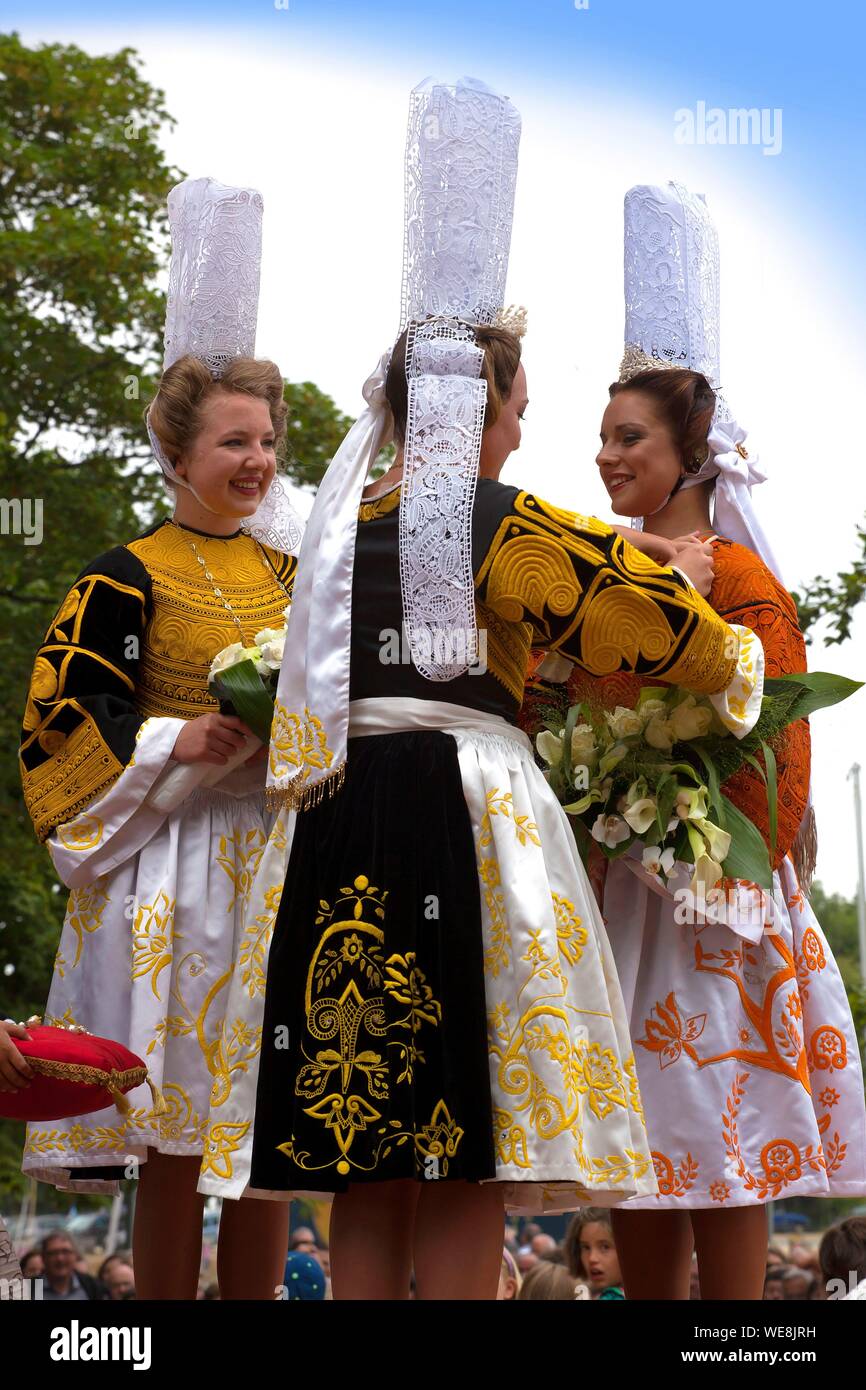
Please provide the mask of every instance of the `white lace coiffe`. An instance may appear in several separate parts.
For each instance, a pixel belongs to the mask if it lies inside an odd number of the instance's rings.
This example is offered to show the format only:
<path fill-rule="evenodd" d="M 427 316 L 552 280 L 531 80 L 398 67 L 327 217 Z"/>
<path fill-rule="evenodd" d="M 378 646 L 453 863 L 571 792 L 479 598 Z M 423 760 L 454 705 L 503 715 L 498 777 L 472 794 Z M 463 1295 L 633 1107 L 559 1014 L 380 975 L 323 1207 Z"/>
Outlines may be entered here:
<path fill-rule="evenodd" d="M 471 518 L 486 404 L 486 384 L 480 376 L 484 352 L 476 345 L 473 326 L 492 322 L 503 306 L 521 119 L 511 103 L 475 80 L 463 78 L 453 86 L 427 80 L 411 94 L 406 154 L 406 190 L 401 331 L 406 330 L 407 418 L 399 526 L 400 568 L 404 616 L 413 664 L 430 680 L 447 681 L 474 664 L 477 647 L 471 550 Z M 358 507 L 366 477 L 393 424 L 383 393 L 389 354 L 385 355 L 363 389 L 368 408 L 352 428 L 325 475 L 308 522 L 295 581 L 269 758 L 268 788 L 273 797 L 302 808 L 340 784 L 347 749 L 352 585 Z"/>
<path fill-rule="evenodd" d="M 755 551 L 780 580 L 780 568 L 751 501 L 751 490 L 768 476 L 758 465 L 757 455 L 746 448 L 746 430 L 735 421 L 720 386 L 720 263 L 718 234 L 705 200 L 678 183 L 671 182 L 664 188 L 645 185 L 632 187 L 624 197 L 625 356 L 619 380 L 625 381 L 648 367 L 686 368 L 704 374 L 716 392 L 716 408 L 708 440 L 708 457 L 698 472 L 684 476 L 682 489 L 715 479 L 712 523 L 718 533 Z M 644 518 L 633 518 L 636 529 L 643 529 Z"/>
<path fill-rule="evenodd" d="M 217 380 L 232 360 L 239 357 L 254 357 L 260 281 L 263 198 L 256 189 L 227 187 L 208 177 L 181 181 L 167 196 L 172 245 L 164 338 L 164 371 L 187 353 L 200 359 Z M 304 524 L 290 503 L 283 483 L 276 476 L 258 510 L 240 526 L 256 539 L 286 553 L 298 552 Z M 168 482 L 186 488 L 209 510 L 190 484 L 177 473 L 147 420 L 147 428 L 153 454 Z"/>

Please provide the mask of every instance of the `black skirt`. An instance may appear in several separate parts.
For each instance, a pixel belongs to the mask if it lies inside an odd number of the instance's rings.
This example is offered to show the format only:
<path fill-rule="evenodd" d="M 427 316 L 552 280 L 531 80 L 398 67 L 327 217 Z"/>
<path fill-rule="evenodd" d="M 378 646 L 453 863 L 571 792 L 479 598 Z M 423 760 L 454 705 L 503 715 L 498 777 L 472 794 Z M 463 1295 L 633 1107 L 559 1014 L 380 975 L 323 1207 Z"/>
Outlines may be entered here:
<path fill-rule="evenodd" d="M 495 1177 L 485 1003 L 481 916 L 475 848 L 453 737 L 434 730 L 356 738 L 349 741 L 345 783 L 341 791 L 298 815 L 284 887 L 270 950 L 250 1185 L 273 1190 L 343 1191 L 349 1183 L 400 1179 L 481 1180 Z"/>

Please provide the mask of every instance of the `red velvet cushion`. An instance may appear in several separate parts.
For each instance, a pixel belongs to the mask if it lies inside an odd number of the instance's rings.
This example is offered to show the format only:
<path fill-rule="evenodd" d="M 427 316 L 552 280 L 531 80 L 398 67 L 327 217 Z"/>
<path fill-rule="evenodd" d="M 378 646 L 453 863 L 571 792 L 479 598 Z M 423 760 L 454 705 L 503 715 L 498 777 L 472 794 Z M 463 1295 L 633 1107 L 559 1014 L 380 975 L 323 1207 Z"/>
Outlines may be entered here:
<path fill-rule="evenodd" d="M 105 1038 L 51 1026 L 27 1026 L 30 1041 L 15 1038 L 11 1040 L 37 1074 L 24 1089 L 11 1092 L 0 1092 L 0 1117 L 23 1120 L 53 1120 L 102 1110 L 117 1104 L 118 1096 L 144 1083 L 148 1070 L 140 1058 L 119 1043 Z"/>

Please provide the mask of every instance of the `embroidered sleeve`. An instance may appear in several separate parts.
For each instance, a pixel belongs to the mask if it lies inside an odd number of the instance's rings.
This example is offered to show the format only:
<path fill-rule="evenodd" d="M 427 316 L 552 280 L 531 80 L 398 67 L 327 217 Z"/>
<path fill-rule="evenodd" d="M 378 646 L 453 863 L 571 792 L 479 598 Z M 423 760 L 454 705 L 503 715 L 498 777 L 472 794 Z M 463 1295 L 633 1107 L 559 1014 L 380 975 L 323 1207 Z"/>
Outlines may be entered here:
<path fill-rule="evenodd" d="M 124 547 L 117 547 L 90 565 L 72 586 L 53 619 L 34 663 L 19 755 L 25 801 L 39 839 L 44 841 L 55 827 L 70 820 L 108 788 L 131 760 L 142 719 L 133 703 L 142 636 L 149 616 L 151 584 L 146 568 Z"/>
<path fill-rule="evenodd" d="M 726 540 L 717 540 L 714 545 L 716 568 L 710 602 L 728 622 L 744 624 L 756 632 L 764 645 L 767 673 L 770 677 L 807 670 L 805 642 L 799 630 L 794 600 L 760 559 L 745 547 Z M 810 734 L 808 722 L 803 720 L 785 730 L 772 742 L 777 765 L 778 793 L 776 867 L 781 863 L 793 844 L 807 805 L 810 771 Z M 767 799 L 764 783 L 753 770 L 747 767 L 728 780 L 723 791 L 754 822 L 769 843 Z"/>
<path fill-rule="evenodd" d="M 728 624 L 715 613 L 681 574 L 658 566 L 617 535 L 608 524 L 557 508 L 521 491 L 498 526 L 476 577 L 479 600 L 508 622 L 530 624 L 533 645 L 562 654 L 595 677 L 625 671 L 678 684 L 701 693 L 725 692 L 737 676 L 739 643 Z"/>

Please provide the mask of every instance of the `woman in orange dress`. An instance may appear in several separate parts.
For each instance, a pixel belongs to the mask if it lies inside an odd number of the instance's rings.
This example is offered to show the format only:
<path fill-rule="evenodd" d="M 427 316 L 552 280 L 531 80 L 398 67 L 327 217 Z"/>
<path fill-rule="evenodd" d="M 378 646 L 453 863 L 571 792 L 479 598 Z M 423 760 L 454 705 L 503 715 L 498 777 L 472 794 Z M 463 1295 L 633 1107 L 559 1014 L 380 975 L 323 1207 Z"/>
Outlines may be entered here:
<path fill-rule="evenodd" d="M 659 1194 L 629 1201 L 612 1216 L 628 1298 L 688 1298 L 691 1249 L 698 1251 L 702 1298 L 761 1298 L 767 1237 L 766 1202 L 793 1196 L 860 1196 L 866 1193 L 866 1115 L 858 1044 L 842 979 L 803 886 L 814 861 L 814 828 L 809 804 L 809 724 L 802 720 L 774 740 L 778 779 L 778 823 L 772 900 L 755 885 L 726 881 L 726 904 L 714 921 L 643 869 L 637 850 L 603 865 L 594 878 L 625 998 Z M 688 370 L 649 369 L 613 386 L 602 424 L 598 465 L 616 514 L 644 518 L 644 529 L 677 547 L 710 543 L 715 567 L 709 602 L 727 621 L 745 624 L 761 636 L 769 676 L 806 670 L 805 649 L 792 597 L 755 551 L 712 531 L 709 509 L 719 476 L 694 479 L 705 468 L 716 397 L 705 376 Z M 641 681 L 626 674 L 597 679 L 575 671 L 568 681 L 568 705 L 588 699 L 602 708 L 634 707 Z M 748 767 L 728 780 L 723 791 L 760 828 L 769 847 L 767 795 L 763 781 Z M 550 700 L 537 683 L 530 685 L 524 728 L 532 705 Z"/>

